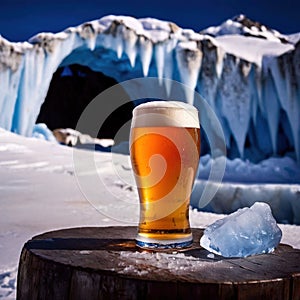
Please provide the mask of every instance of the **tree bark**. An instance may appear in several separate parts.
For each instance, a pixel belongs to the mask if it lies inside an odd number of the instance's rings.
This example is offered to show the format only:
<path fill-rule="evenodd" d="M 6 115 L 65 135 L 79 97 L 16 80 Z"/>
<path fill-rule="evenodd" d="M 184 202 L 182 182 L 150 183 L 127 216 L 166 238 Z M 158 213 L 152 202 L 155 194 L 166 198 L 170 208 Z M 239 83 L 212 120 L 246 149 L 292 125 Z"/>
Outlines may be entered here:
<path fill-rule="evenodd" d="M 216 255 L 212 258 L 206 250 L 200 247 L 199 240 L 203 233 L 203 229 L 193 229 L 194 242 L 192 247 L 181 251 L 173 250 L 158 252 L 145 251 L 136 247 L 134 239 L 137 231 L 135 227 L 89 227 L 85 228 L 75 228 L 49 232 L 35 237 L 27 242 L 24 246 L 20 257 L 17 290 L 17 299 L 115 299 L 252 299 L 273 299 L 283 300 L 287 299 L 300 300 L 300 251 L 287 245 L 280 244 L 274 253 L 254 256 L 242 259 L 226 259 Z"/>

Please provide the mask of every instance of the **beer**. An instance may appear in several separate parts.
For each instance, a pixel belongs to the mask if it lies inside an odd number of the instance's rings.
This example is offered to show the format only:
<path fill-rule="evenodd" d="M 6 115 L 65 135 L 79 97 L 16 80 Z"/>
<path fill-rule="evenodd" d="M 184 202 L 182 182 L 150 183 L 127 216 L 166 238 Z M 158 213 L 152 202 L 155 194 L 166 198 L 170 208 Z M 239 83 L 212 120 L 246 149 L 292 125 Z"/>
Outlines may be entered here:
<path fill-rule="evenodd" d="M 130 152 L 131 160 L 140 200 L 140 219 L 138 233 L 136 240 L 138 246 L 149 248 L 169 248 L 176 247 L 180 248 L 190 245 L 192 241 L 192 236 L 189 223 L 189 208 L 190 196 L 199 161 L 200 147 L 200 129 L 198 115 L 198 111 L 192 106 L 184 103 L 172 101 L 155 101 L 140 105 L 134 109 L 130 139 Z"/>

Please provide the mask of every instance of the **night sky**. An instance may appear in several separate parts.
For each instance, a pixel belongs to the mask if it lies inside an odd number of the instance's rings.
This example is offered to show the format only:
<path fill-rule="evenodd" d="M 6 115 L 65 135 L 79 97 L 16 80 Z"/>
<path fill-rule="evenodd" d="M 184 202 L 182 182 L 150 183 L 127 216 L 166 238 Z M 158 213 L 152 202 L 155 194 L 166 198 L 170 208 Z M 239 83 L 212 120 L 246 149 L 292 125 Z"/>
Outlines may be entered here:
<path fill-rule="evenodd" d="M 215 0 L 197 1 L 193 0 L 169 1 L 160 0 L 144 1 L 109 0 L 105 1 L 99 0 L 79 0 L 68 1 L 48 0 L 44 1 L 38 0 L 2 0 L 0 3 L 0 34 L 9 40 L 14 41 L 22 41 L 27 40 L 32 36 L 42 31 L 59 32 L 70 26 L 75 26 L 87 21 L 98 19 L 108 14 L 125 15 L 133 16 L 138 18 L 143 17 L 154 17 L 159 19 L 172 21 L 184 28 L 191 28 L 198 31 L 213 25 L 218 25 L 224 21 L 238 14 L 242 13 L 254 20 L 262 23 L 283 33 L 291 33 L 300 32 L 300 0 L 294 0 L 290 1 L 266 0 L 241 1 L 233 0 Z"/>

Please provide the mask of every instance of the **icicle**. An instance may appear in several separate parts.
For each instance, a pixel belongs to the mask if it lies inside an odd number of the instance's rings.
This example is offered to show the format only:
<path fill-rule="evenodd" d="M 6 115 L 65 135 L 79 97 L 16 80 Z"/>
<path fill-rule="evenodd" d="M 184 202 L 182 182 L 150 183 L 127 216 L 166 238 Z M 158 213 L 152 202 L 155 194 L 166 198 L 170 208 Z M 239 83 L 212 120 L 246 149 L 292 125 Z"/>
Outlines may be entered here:
<path fill-rule="evenodd" d="M 174 61 L 167 59 L 164 61 L 166 62 L 165 65 L 164 74 L 164 78 L 169 79 L 171 80 L 164 80 L 165 88 L 166 88 L 167 96 L 170 96 L 172 85 L 172 80 L 171 82 L 173 70 L 172 62 Z"/>
<path fill-rule="evenodd" d="M 290 124 L 291 122 L 292 133 L 294 141 L 294 145 L 296 154 L 296 159 L 297 157 L 298 162 L 300 162 L 300 138 L 299 134 L 300 130 L 300 123 L 299 112 L 300 110 L 299 99 L 295 98 L 290 100 L 292 101 L 291 102 L 295 103 L 295 109 L 293 112 L 293 116 L 290 116 L 289 118 Z"/>
<path fill-rule="evenodd" d="M 124 29 L 123 32 L 123 36 L 125 47 L 125 52 L 127 55 L 129 59 L 132 68 L 133 66 L 134 68 L 137 53 L 136 44 L 138 38 L 136 33 L 132 30 L 128 29 Z"/>
<path fill-rule="evenodd" d="M 152 56 L 153 48 L 152 43 L 150 40 L 143 36 L 140 36 L 139 39 L 140 50 L 139 52 L 142 65 L 143 73 L 144 76 L 146 77 L 148 74 Z"/>
<path fill-rule="evenodd" d="M 97 35 L 94 28 L 92 23 L 84 23 L 81 28 L 80 35 L 86 42 L 88 47 L 92 52 L 95 48 L 96 42 L 96 37 Z"/>
<path fill-rule="evenodd" d="M 119 21 L 114 18 L 111 20 L 112 19 L 108 17 L 109 21 L 107 25 L 108 26 L 104 34 L 105 36 L 102 42 L 103 46 L 107 48 L 107 49 L 111 49 L 114 50 L 117 54 L 118 59 L 122 58 L 123 50 L 123 40 L 122 35 L 123 25 L 121 25 Z"/>
<path fill-rule="evenodd" d="M 283 109 L 287 110 L 287 104 L 288 106 L 287 98 L 286 83 L 286 79 L 284 75 L 284 68 L 282 60 L 276 59 L 269 57 L 267 57 L 263 59 L 263 72 L 266 77 L 269 69 L 270 69 L 276 88 L 281 105 Z"/>
<path fill-rule="evenodd" d="M 223 60 L 225 55 L 225 51 L 219 47 L 217 47 L 217 61 L 215 65 L 217 77 L 220 78 L 223 70 Z"/>
<path fill-rule="evenodd" d="M 165 61 L 165 56 L 164 45 L 161 43 L 157 43 L 155 46 L 155 57 L 157 70 L 158 78 L 159 83 L 162 84 L 163 79 L 164 65 Z"/>
<path fill-rule="evenodd" d="M 8 94 L 7 88 L 9 85 L 10 84 L 9 79 L 11 71 L 8 67 L 5 71 L 5 68 L 0 74 L 1 85 L 0 88 L 0 112 L 1 110 L 0 121 L 1 127 L 6 128 L 8 128 L 5 126 L 5 122 L 3 122 L 4 116 L 7 116 L 7 111 L 6 113 L 5 106 L 7 105 L 6 96 L 7 92 Z"/>
<path fill-rule="evenodd" d="M 257 95 L 257 100 L 258 106 L 263 114 L 265 110 L 265 109 L 262 97 L 262 69 L 260 67 L 256 66 L 255 69 L 255 80 Z"/>
<path fill-rule="evenodd" d="M 165 45 L 165 55 L 164 74 L 164 78 L 171 79 L 173 78 L 173 51 L 176 45 L 176 42 L 178 42 L 174 39 L 170 39 L 172 40 L 167 41 Z M 170 80 L 165 80 L 164 82 L 166 90 L 168 96 L 170 96 L 172 84 L 172 81 Z"/>
<path fill-rule="evenodd" d="M 91 51 L 95 51 L 94 50 L 96 46 L 96 35 L 92 36 L 89 40 L 89 48 Z"/>
<path fill-rule="evenodd" d="M 96 43 L 96 39 L 97 35 L 96 34 L 94 31 L 91 31 L 86 38 L 86 42 L 89 49 L 92 51 L 95 49 Z"/>
<path fill-rule="evenodd" d="M 251 107 L 250 103 L 251 99 L 251 94 L 249 90 L 249 86 L 248 79 L 245 80 L 241 71 L 240 63 L 236 65 L 234 56 L 227 56 L 224 62 L 224 69 L 227 72 L 223 74 L 222 79 L 219 84 L 220 92 L 221 113 L 220 111 L 219 114 L 225 117 L 232 134 L 235 140 L 241 157 L 243 157 L 244 151 L 244 145 L 250 122 L 251 111 Z"/>
<path fill-rule="evenodd" d="M 249 86 L 251 98 L 251 103 L 250 101 L 251 107 L 251 116 L 253 121 L 254 127 L 256 127 L 257 121 L 257 115 L 259 107 L 258 104 L 258 92 L 257 90 L 258 88 L 256 84 L 256 66 L 252 64 L 251 65 L 251 66 L 248 78 L 249 82 Z"/>
<path fill-rule="evenodd" d="M 249 62 L 243 60 L 239 61 L 241 62 L 240 65 L 242 73 L 244 77 L 248 77 L 249 74 L 251 70 L 252 64 Z"/>
<path fill-rule="evenodd" d="M 257 124 L 257 118 L 258 106 L 257 101 L 258 103 L 257 95 L 253 94 L 252 93 L 251 100 L 251 114 L 254 126 L 258 125 Z"/>
<path fill-rule="evenodd" d="M 270 133 L 272 145 L 273 152 L 275 155 L 277 148 L 277 137 L 279 118 L 279 108 L 280 110 L 278 97 L 271 74 L 270 73 L 268 77 L 267 75 L 267 79 L 263 88 L 264 96 L 264 101 L 267 108 L 265 114 L 266 112 L 266 118 L 268 125 Z"/>
<path fill-rule="evenodd" d="M 122 57 L 123 49 L 123 41 L 121 37 L 120 36 L 116 36 L 113 41 L 113 45 L 112 46 L 115 51 L 116 51 L 118 59 L 120 59 Z"/>
<path fill-rule="evenodd" d="M 109 49 L 110 49 L 116 52 L 118 58 L 119 60 L 122 56 L 123 50 L 123 41 L 121 37 L 119 36 L 113 36 L 110 34 L 103 34 L 101 37 L 101 41 L 100 43 L 104 48 Z"/>
<path fill-rule="evenodd" d="M 285 110 L 291 126 L 295 150 L 298 162 L 300 159 L 300 139 L 299 135 L 300 127 L 300 116 L 299 112 L 300 110 L 300 105 L 299 100 L 297 97 L 297 92 L 295 87 L 291 81 L 293 71 L 295 71 L 290 68 L 294 68 L 293 64 L 289 63 L 289 52 L 286 56 L 282 56 L 273 60 L 269 59 L 268 62 L 268 66 L 270 70 L 275 83 L 276 89 L 281 106 Z"/>
<path fill-rule="evenodd" d="M 194 98 L 194 89 L 196 88 L 199 72 L 201 65 L 202 57 L 202 53 L 197 47 L 196 42 L 183 42 L 179 43 L 176 49 L 176 57 L 179 71 L 181 80 L 183 84 L 187 85 L 189 88 L 185 89 L 186 96 L 187 98 L 187 102 L 193 104 Z"/>
<path fill-rule="evenodd" d="M 27 128 L 28 121 L 27 105 L 34 104 L 36 107 L 36 96 L 31 98 L 33 90 L 35 92 L 35 86 L 34 82 L 35 76 L 34 67 L 33 52 L 28 52 L 24 59 L 24 67 L 22 77 L 20 83 L 16 105 L 14 112 L 12 126 L 12 131 L 17 132 L 23 135 L 28 135 Z M 26 100 L 31 102 L 27 103 L 26 104 Z"/>
<path fill-rule="evenodd" d="M 283 57 L 285 74 L 285 78 L 289 78 L 291 80 L 286 80 L 287 99 L 284 101 L 289 102 L 285 106 L 287 109 L 287 114 L 291 125 L 293 138 L 294 140 L 294 145 L 297 159 L 300 163 L 300 109 L 299 92 L 295 83 L 293 82 L 297 80 L 296 71 L 297 69 L 296 64 L 290 64 L 291 60 L 289 58 L 289 53 Z M 295 55 L 293 58 L 295 59 Z M 299 77 L 298 80 L 299 82 Z"/>
<path fill-rule="evenodd" d="M 197 44 L 199 49 L 201 47 L 203 54 L 201 66 L 201 69 L 197 83 L 197 87 L 199 92 L 215 111 L 217 110 L 216 106 L 217 98 L 217 94 L 218 84 L 220 77 L 216 75 L 217 66 L 217 62 L 220 57 L 217 52 L 218 48 L 213 46 L 210 40 L 206 39 Z M 218 65 L 220 66 L 221 64 L 223 69 L 223 58 L 222 63 Z M 220 70 L 220 75 L 221 77 L 222 70 Z"/>
<path fill-rule="evenodd" d="M 0 80 L 1 84 L 0 89 L 0 127 L 4 128 L 11 131 L 12 116 L 14 111 L 16 98 L 17 98 L 17 90 L 20 78 L 20 70 L 14 72 L 9 68 L 0 72 Z"/>

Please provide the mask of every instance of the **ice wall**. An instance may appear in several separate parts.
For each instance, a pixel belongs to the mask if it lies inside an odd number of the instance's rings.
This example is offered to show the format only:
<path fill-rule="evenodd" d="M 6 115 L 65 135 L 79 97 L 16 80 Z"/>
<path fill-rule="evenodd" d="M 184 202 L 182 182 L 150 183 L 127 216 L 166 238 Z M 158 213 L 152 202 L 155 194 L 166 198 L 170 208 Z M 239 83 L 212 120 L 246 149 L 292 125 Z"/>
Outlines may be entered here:
<path fill-rule="evenodd" d="M 28 136 L 32 136 L 32 131 L 41 106 L 45 98 L 54 72 L 60 67 L 76 63 L 88 66 L 96 71 L 100 71 L 120 82 L 128 79 L 145 76 L 154 76 L 160 79 L 168 78 L 180 81 L 201 93 L 217 114 L 224 129 L 229 156 L 258 161 L 272 155 L 283 155 L 289 152 L 295 158 L 300 160 L 300 49 L 299 35 L 285 36 L 258 23 L 252 23 L 243 16 L 229 20 L 217 27 L 211 27 L 200 34 L 188 29 L 182 29 L 172 23 L 149 18 L 143 19 L 121 16 L 107 16 L 98 20 L 86 23 L 76 27 L 71 27 L 60 33 L 41 33 L 24 43 L 11 43 L 0 36 L 0 127 Z M 187 95 L 188 101 L 192 103 L 193 99 L 191 95 Z M 165 87 L 169 92 L 170 86 Z"/>

